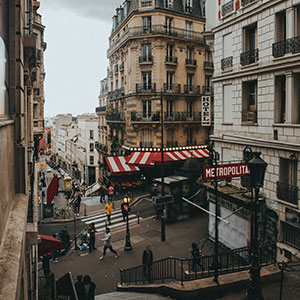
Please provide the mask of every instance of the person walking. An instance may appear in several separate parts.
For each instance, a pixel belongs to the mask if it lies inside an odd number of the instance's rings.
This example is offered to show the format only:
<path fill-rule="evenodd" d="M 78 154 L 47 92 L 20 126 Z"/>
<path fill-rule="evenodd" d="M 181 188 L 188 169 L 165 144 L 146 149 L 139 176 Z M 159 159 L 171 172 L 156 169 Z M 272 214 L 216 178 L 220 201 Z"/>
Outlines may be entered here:
<path fill-rule="evenodd" d="M 192 268 L 190 269 L 194 272 L 197 272 L 197 266 L 199 266 L 203 272 L 205 270 L 203 266 L 202 266 L 200 262 L 201 258 L 200 250 L 199 249 L 196 243 L 193 242 L 191 245 L 192 248 L 190 249 L 193 259 L 192 264 Z"/>
<path fill-rule="evenodd" d="M 43 272 L 45 277 L 48 277 L 50 274 L 51 273 L 50 268 L 50 264 L 51 254 L 49 253 L 45 255 L 42 258 L 42 266 Z"/>
<path fill-rule="evenodd" d="M 121 210 L 123 218 L 123 222 L 126 222 L 126 219 L 128 215 L 130 209 L 129 206 L 129 202 L 130 200 L 128 196 L 125 196 L 124 200 L 123 198 L 123 203 L 121 205 Z"/>
<path fill-rule="evenodd" d="M 100 190 L 100 203 L 105 203 L 105 199 L 106 189 L 104 185 L 102 184 L 101 183 Z"/>
<path fill-rule="evenodd" d="M 107 222 L 110 226 L 111 225 L 111 221 L 110 221 L 112 213 L 113 206 L 110 200 L 109 200 L 107 204 L 105 206 L 105 211 L 107 218 Z"/>
<path fill-rule="evenodd" d="M 91 277 L 89 275 L 85 275 L 83 279 L 84 289 L 84 298 L 82 299 L 89 300 L 94 300 L 95 298 L 95 282 L 94 284 L 91 280 Z"/>
<path fill-rule="evenodd" d="M 95 224 L 94 222 L 92 223 L 88 226 L 88 232 L 90 236 L 89 243 L 89 251 L 91 254 L 92 250 L 93 250 L 97 249 L 95 247 L 95 235 L 96 231 Z"/>
<path fill-rule="evenodd" d="M 112 246 L 111 235 L 110 230 L 107 226 L 104 239 L 101 239 L 101 241 L 104 241 L 104 245 L 103 254 L 100 258 L 100 260 L 103 260 L 106 254 L 107 249 L 109 249 L 112 253 L 116 254 L 115 255 L 116 260 L 119 256 L 117 252 L 112 248 Z"/>
<path fill-rule="evenodd" d="M 151 274 L 152 268 L 153 257 L 153 253 L 150 245 L 147 245 L 147 246 L 143 253 L 142 262 L 143 266 L 144 276 L 149 282 L 152 282 L 152 278 Z"/>
<path fill-rule="evenodd" d="M 76 216 L 79 216 L 80 208 L 81 200 L 81 196 L 78 190 L 76 193 L 76 196 L 74 200 L 74 210 L 75 210 L 74 212 Z"/>
<path fill-rule="evenodd" d="M 78 299 L 79 300 L 83 300 L 87 299 L 85 297 L 85 292 L 84 283 L 82 282 L 82 278 L 83 276 L 82 275 L 78 275 L 77 278 L 77 282 L 75 283 L 75 287 Z"/>
<path fill-rule="evenodd" d="M 108 189 L 108 196 L 110 201 L 113 201 L 113 199 L 115 191 L 114 187 L 111 185 L 110 185 Z"/>

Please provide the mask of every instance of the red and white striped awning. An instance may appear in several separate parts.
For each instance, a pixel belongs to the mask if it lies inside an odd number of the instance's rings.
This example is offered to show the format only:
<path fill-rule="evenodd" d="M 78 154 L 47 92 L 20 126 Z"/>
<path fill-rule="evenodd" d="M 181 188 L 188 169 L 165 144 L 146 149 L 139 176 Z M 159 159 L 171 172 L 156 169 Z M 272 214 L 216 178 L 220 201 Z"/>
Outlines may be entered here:
<path fill-rule="evenodd" d="M 152 167 L 156 164 L 160 164 L 161 162 L 161 152 L 132 152 L 127 161 L 127 165 L 141 166 L 139 167 L 152 166 Z M 165 151 L 164 154 L 164 163 L 168 163 L 185 160 L 191 157 L 200 158 L 205 158 L 209 157 L 209 152 L 207 149 L 203 148 L 203 149 L 190 150 L 174 151 Z"/>
<path fill-rule="evenodd" d="M 106 157 L 105 159 L 108 166 L 112 175 L 120 175 L 132 173 L 136 173 L 140 172 L 140 169 L 136 166 L 132 165 L 128 165 L 126 162 L 128 159 L 128 157 L 122 156 L 116 156 L 114 157 Z"/>

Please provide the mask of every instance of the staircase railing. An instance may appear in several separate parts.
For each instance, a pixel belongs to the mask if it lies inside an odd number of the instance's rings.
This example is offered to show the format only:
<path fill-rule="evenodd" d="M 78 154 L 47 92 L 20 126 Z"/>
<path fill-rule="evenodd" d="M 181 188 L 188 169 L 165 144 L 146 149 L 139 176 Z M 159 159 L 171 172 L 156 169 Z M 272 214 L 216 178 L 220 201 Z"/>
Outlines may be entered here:
<path fill-rule="evenodd" d="M 138 284 L 161 283 L 172 281 L 180 281 L 182 285 L 186 281 L 214 276 L 214 255 L 202 256 L 196 259 L 190 258 L 178 258 L 170 257 L 155 261 L 149 265 L 142 265 L 124 270 L 120 269 L 120 281 L 121 285 L 126 284 Z M 233 250 L 230 250 L 219 253 L 219 257 L 218 262 L 220 275 L 237 272 L 249 269 L 250 259 L 250 247 L 244 247 Z M 273 242 L 263 243 L 259 248 L 259 261 L 261 266 L 269 265 L 276 262 L 276 244 Z"/>

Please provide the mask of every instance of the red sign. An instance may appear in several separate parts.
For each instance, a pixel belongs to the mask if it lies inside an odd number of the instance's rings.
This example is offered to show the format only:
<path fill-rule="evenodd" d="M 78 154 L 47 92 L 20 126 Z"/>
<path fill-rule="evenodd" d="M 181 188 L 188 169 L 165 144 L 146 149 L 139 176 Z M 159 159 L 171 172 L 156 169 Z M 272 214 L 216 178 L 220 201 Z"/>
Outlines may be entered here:
<path fill-rule="evenodd" d="M 219 179 L 236 177 L 240 177 L 250 175 L 250 171 L 248 165 L 249 164 L 229 164 L 227 165 L 218 165 L 217 168 L 217 178 Z M 215 173 L 216 169 L 215 166 L 205 166 L 204 169 L 204 180 L 210 180 L 215 178 Z"/>

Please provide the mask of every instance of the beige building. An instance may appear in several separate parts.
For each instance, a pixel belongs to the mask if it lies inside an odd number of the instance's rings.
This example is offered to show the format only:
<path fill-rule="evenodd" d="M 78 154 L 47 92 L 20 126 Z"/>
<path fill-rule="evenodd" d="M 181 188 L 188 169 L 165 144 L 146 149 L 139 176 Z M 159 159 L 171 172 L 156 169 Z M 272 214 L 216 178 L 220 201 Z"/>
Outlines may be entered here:
<path fill-rule="evenodd" d="M 210 53 L 203 36 L 205 21 L 203 14 L 203 4 L 202 0 L 192 1 L 171 0 L 167 1 L 151 1 L 133 0 L 127 1 L 117 9 L 113 19 L 113 26 L 112 33 L 109 39 L 109 47 L 107 54 L 109 61 L 109 90 L 108 97 L 109 103 L 106 109 L 106 119 L 108 126 L 108 145 L 110 154 L 124 154 L 124 148 L 149 149 L 161 146 L 160 114 L 160 105 L 159 96 L 163 98 L 164 138 L 164 147 L 178 147 L 202 145 L 206 143 L 209 135 L 212 131 L 212 121 L 210 113 L 205 118 L 205 123 L 202 117 L 202 95 L 212 96 L 210 80 L 213 73 L 213 66 Z M 214 107 L 211 101 L 210 108 Z"/>
<path fill-rule="evenodd" d="M 38 261 L 37 246 L 38 242 L 37 213 L 38 200 L 37 195 L 39 163 L 37 163 L 39 146 L 38 141 L 33 139 L 33 104 L 37 103 L 34 96 L 34 87 L 38 80 L 39 75 L 37 73 L 38 64 L 43 65 L 43 55 L 38 59 L 39 49 L 43 52 L 45 45 L 42 35 L 36 34 L 37 24 L 43 30 L 42 22 L 37 22 L 39 2 L 26 0 L 17 2 L 5 0 L 0 0 L 0 126 L 0 208 L 1 212 L 0 227 L 0 299 L 18 300 L 37 299 L 37 271 Z M 42 130 L 42 116 L 36 119 L 41 121 L 40 128 Z"/>

